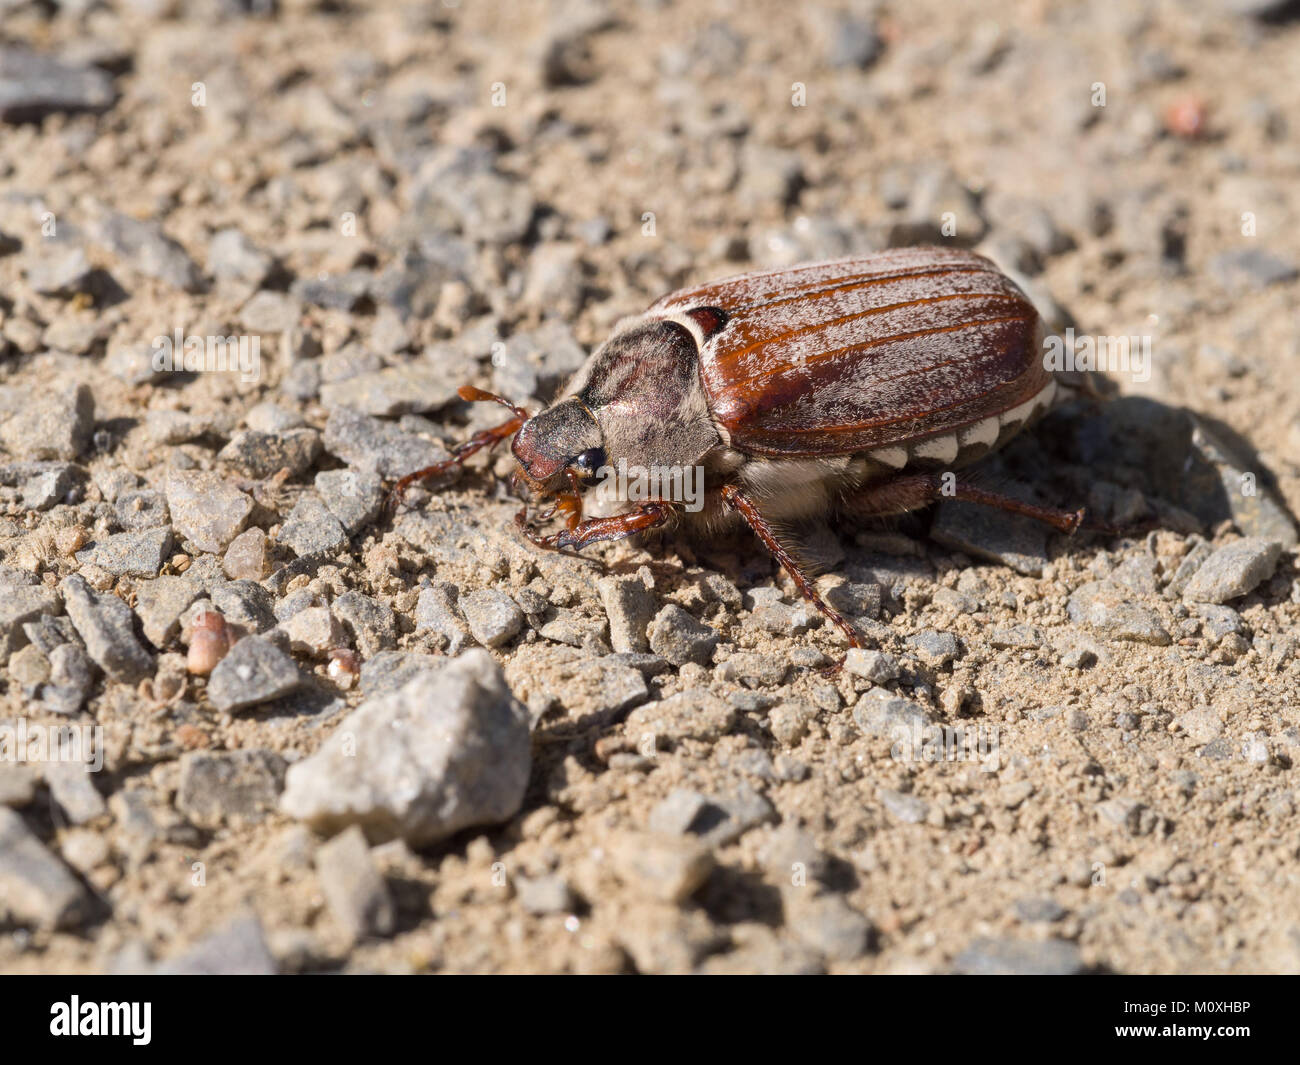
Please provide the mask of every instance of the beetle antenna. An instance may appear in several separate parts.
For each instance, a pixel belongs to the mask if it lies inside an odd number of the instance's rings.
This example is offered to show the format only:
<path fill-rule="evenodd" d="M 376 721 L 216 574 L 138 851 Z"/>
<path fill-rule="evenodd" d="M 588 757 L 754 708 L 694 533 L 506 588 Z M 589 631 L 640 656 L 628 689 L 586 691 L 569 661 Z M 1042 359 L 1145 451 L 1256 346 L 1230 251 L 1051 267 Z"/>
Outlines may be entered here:
<path fill-rule="evenodd" d="M 513 404 L 508 400 L 498 395 L 470 385 L 463 385 L 458 390 L 458 394 L 463 401 L 470 402 L 494 402 L 507 408 L 517 417 L 527 420 L 528 415 L 524 409 Z"/>

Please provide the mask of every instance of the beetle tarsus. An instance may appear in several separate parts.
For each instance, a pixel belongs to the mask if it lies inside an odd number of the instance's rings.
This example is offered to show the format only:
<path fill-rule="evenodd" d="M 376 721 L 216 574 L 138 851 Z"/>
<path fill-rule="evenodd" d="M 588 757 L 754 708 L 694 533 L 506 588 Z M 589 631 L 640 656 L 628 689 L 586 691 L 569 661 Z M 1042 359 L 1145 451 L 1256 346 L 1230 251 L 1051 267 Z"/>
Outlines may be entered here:
<path fill-rule="evenodd" d="M 725 503 L 740 514 L 767 549 L 791 577 L 803 595 L 827 618 L 846 634 L 850 647 L 861 648 L 863 644 L 860 635 L 850 622 L 823 600 L 793 555 L 780 541 L 753 501 L 737 485 L 729 484 L 720 489 Z"/>

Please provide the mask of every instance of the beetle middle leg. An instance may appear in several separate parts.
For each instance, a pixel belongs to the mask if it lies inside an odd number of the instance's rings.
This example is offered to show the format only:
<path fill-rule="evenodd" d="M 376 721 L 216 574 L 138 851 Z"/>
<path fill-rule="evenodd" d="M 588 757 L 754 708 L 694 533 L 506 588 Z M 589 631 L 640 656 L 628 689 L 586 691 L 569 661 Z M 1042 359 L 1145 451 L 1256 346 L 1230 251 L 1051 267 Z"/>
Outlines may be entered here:
<path fill-rule="evenodd" d="M 484 448 L 491 448 L 514 435 L 528 419 L 527 411 L 496 395 L 471 386 L 462 386 L 458 391 L 459 396 L 467 402 L 492 401 L 504 406 L 512 412 L 513 417 L 500 425 L 479 432 L 453 450 L 450 458 L 402 477 L 393 487 L 386 501 L 386 509 L 391 513 L 400 502 L 406 490 L 415 483 L 431 480 L 448 472 Z"/>
<path fill-rule="evenodd" d="M 754 533 L 790 576 L 803 595 L 827 618 L 845 633 L 851 647 L 861 648 L 863 644 L 857 631 L 850 622 L 823 600 L 813 585 L 811 580 L 791 552 L 782 544 L 754 501 L 735 484 L 727 484 L 720 489 L 723 501 L 741 515 Z"/>

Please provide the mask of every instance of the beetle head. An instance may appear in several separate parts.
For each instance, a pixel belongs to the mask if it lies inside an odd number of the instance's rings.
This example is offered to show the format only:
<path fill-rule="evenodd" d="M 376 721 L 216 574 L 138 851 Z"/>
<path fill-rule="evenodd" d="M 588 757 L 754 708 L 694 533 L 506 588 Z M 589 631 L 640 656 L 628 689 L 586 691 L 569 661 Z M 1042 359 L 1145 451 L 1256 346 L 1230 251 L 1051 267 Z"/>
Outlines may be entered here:
<path fill-rule="evenodd" d="M 565 485 L 566 471 L 573 469 L 584 486 L 593 483 L 601 467 L 607 464 L 601 429 L 594 417 L 578 398 L 572 397 L 537 414 L 521 427 L 512 444 L 512 452 L 529 487 L 540 496 L 552 495 Z"/>

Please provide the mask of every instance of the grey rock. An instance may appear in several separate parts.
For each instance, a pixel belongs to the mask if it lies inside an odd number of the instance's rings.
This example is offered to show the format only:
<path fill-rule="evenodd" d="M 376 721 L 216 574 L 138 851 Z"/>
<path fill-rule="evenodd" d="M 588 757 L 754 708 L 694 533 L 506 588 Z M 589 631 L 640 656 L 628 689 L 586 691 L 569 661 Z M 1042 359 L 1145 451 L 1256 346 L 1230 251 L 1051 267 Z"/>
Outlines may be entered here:
<path fill-rule="evenodd" d="M 1042 631 L 1035 626 L 1026 624 L 999 627 L 991 632 L 989 638 L 991 645 L 995 648 L 1005 648 L 1023 650 L 1036 649 L 1044 645 L 1044 637 Z"/>
<path fill-rule="evenodd" d="M 280 334 L 295 329 L 303 315 L 301 301 L 286 293 L 271 291 L 260 291 L 252 296 L 240 311 L 240 324 L 252 333 L 265 334 Z"/>
<path fill-rule="evenodd" d="M 45 779 L 52 797 L 65 817 L 73 824 L 83 825 L 107 813 L 107 804 L 94 785 L 89 757 L 85 765 L 72 762 L 49 763 L 45 768 Z"/>
<path fill-rule="evenodd" d="M 435 247 L 430 241 L 421 241 L 422 250 L 409 249 L 382 272 L 372 287 L 373 298 L 395 311 L 402 319 L 422 319 L 434 316 L 443 286 L 448 282 L 460 281 L 472 270 L 473 252 L 468 244 L 442 233 Z"/>
<path fill-rule="evenodd" d="M 1245 459 L 1203 420 L 1193 416 L 1189 456 L 1182 468 L 1181 503 L 1207 525 L 1214 525 L 1228 515 L 1242 535 L 1278 541 L 1283 547 L 1293 547 L 1300 541 L 1300 537 L 1288 510 L 1275 491 L 1259 475 L 1258 462 Z"/>
<path fill-rule="evenodd" d="M 1054 899 L 1043 896 L 1027 896 L 1016 901 L 1014 908 L 1016 919 L 1023 923 L 1053 923 L 1062 919 L 1068 912 L 1066 908 Z"/>
<path fill-rule="evenodd" d="M 316 853 L 315 861 L 322 892 L 333 916 L 354 942 L 368 936 L 389 936 L 396 928 L 396 911 L 390 892 L 374 861 L 364 834 L 359 827 L 353 826 L 320 846 Z"/>
<path fill-rule="evenodd" d="M 879 584 L 872 582 L 855 582 L 851 581 L 837 586 L 829 590 L 825 597 L 828 604 L 851 618 L 878 618 L 882 604 L 883 591 Z"/>
<path fill-rule="evenodd" d="M 459 597 L 459 607 L 475 640 L 487 647 L 498 648 L 510 642 L 522 630 L 525 620 L 523 612 L 509 596 L 495 589 L 486 589 L 465 593 Z"/>
<path fill-rule="evenodd" d="M 931 719 L 924 709 L 917 703 L 894 694 L 883 688 L 875 688 L 863 695 L 855 705 L 852 716 L 863 733 L 869 736 L 896 738 L 900 731 L 909 734 L 930 725 Z"/>
<path fill-rule="evenodd" d="M 980 937 L 972 942 L 954 961 L 955 972 L 971 975 L 1056 976 L 1083 974 L 1086 970 L 1078 945 L 1059 939 L 1030 942 L 1002 938 Z"/>
<path fill-rule="evenodd" d="M 697 620 L 677 604 L 670 603 L 661 609 L 649 626 L 648 637 L 651 650 L 677 667 L 690 662 L 705 664 L 709 662 L 719 639 L 718 635 L 710 628 Z"/>
<path fill-rule="evenodd" d="M 893 224 L 889 233 L 889 242 L 894 245 L 939 242 L 972 246 L 982 239 L 988 228 L 979 200 L 958 178 L 945 163 L 923 165 L 914 173 L 912 189 L 903 221 Z M 950 215 L 956 232 L 944 233 L 946 215 Z"/>
<path fill-rule="evenodd" d="M 639 577 L 607 576 L 597 580 L 597 587 L 608 619 L 611 645 L 614 651 L 620 653 L 643 653 L 649 650 L 647 629 L 655 614 L 656 604 L 654 597 Z"/>
<path fill-rule="evenodd" d="M 914 795 L 901 793 L 891 789 L 882 789 L 880 793 L 881 803 L 894 819 L 904 824 L 916 824 L 925 820 L 929 811 L 929 806 L 925 801 Z"/>
<path fill-rule="evenodd" d="M 129 489 L 120 493 L 113 503 L 113 513 L 118 524 L 125 530 L 138 531 L 170 525 L 170 514 L 164 493 L 149 489 Z"/>
<path fill-rule="evenodd" d="M 37 121 L 50 114 L 83 112 L 100 113 L 112 107 L 118 97 L 111 77 L 105 72 L 92 66 L 66 62 L 19 47 L 2 47 L 0 51 L 0 121 L 15 123 Z"/>
<path fill-rule="evenodd" d="M 34 473 L 23 482 L 21 489 L 22 505 L 29 510 L 43 511 L 63 502 L 67 502 L 76 482 L 78 467 L 67 464 L 60 464 L 54 467 Z"/>
<path fill-rule="evenodd" d="M 140 619 L 144 635 L 154 647 L 161 650 L 178 634 L 182 614 L 203 592 L 202 584 L 179 576 L 165 575 L 136 585 L 136 612 Z"/>
<path fill-rule="evenodd" d="M 172 530 L 164 526 L 139 532 L 128 532 L 106 537 L 77 552 L 76 559 L 82 565 L 94 565 L 114 575 L 147 578 L 157 576 L 170 554 L 172 543 Z"/>
<path fill-rule="evenodd" d="M 83 453 L 89 444 L 93 426 L 95 408 L 91 390 L 84 384 L 41 390 L 35 394 L 6 387 L 0 395 L 0 414 L 8 414 L 0 425 L 0 443 L 12 454 L 22 459 L 71 461 Z"/>
<path fill-rule="evenodd" d="M 320 434 L 314 429 L 303 428 L 274 433 L 263 433 L 252 430 L 243 430 L 237 433 L 218 455 L 219 459 L 253 478 L 268 478 L 282 470 L 288 470 L 291 477 L 296 477 L 308 470 L 320 455 L 322 448 Z"/>
<path fill-rule="evenodd" d="M 935 668 L 940 668 L 949 665 L 961 651 L 955 636 L 950 633 L 933 630 L 924 630 L 906 639 L 907 643 L 917 654 L 925 664 Z"/>
<path fill-rule="evenodd" d="M 339 520 L 319 496 L 309 491 L 300 496 L 292 511 L 281 528 L 277 541 L 287 546 L 299 557 L 306 557 L 318 554 L 334 554 L 345 548 L 349 542 L 348 534 Z"/>
<path fill-rule="evenodd" d="M 877 651 L 851 647 L 846 654 L 843 669 L 852 674 L 863 677 L 877 685 L 882 685 L 897 678 L 899 671 L 897 660 L 893 656 Z"/>
<path fill-rule="evenodd" d="M 223 711 L 235 711 L 283 697 L 297 690 L 303 680 L 292 659 L 272 643 L 261 636 L 252 635 L 240 639 L 210 674 L 207 690 L 209 698 L 216 708 Z"/>
<path fill-rule="evenodd" d="M 263 433 L 281 433 L 290 430 L 304 427 L 304 420 L 300 412 L 285 407 L 271 401 L 265 401 L 255 405 L 244 415 L 244 424 L 248 429 Z"/>
<path fill-rule="evenodd" d="M 869 948 L 873 932 L 872 922 L 852 908 L 842 896 L 833 894 L 811 894 L 794 892 L 786 895 L 786 923 L 801 943 L 830 960 L 837 961 L 851 961 L 863 955 Z"/>
<path fill-rule="evenodd" d="M 260 920 L 252 913 L 237 917 L 190 949 L 174 959 L 158 966 L 155 971 L 160 975 L 275 975 L 279 967 L 267 946 Z"/>
<path fill-rule="evenodd" d="M 874 20 L 849 11 L 833 11 L 818 7 L 811 7 L 807 11 L 826 62 L 833 68 L 865 70 L 875 63 L 885 49 L 885 43 Z"/>
<path fill-rule="evenodd" d="M 11 585 L 5 587 L 0 595 L 0 660 L 7 660 L 10 655 L 29 641 L 24 628 L 47 614 L 56 614 L 61 612 L 60 598 L 56 592 L 42 585 Z"/>
<path fill-rule="evenodd" d="M 537 915 L 563 913 L 570 910 L 574 904 L 573 894 L 564 878 L 556 873 L 535 877 L 517 876 L 514 882 L 515 892 L 521 906 L 526 912 Z"/>
<path fill-rule="evenodd" d="M 51 244 L 34 248 L 27 256 L 26 277 L 28 285 L 39 295 L 66 298 L 91 290 L 94 269 L 82 247 L 62 244 Z"/>
<path fill-rule="evenodd" d="M 166 236 L 157 222 L 141 221 L 120 213 L 110 212 L 91 225 L 91 235 L 139 274 L 163 281 L 189 292 L 200 292 L 203 286 L 201 273 L 186 251 L 177 242 Z"/>
<path fill-rule="evenodd" d="M 415 613 L 416 632 L 426 631 L 440 634 L 447 639 L 447 654 L 455 656 L 473 639 L 457 608 L 458 588 L 446 582 L 436 582 L 421 589 L 417 601 Z"/>
<path fill-rule="evenodd" d="M 93 687 L 97 673 L 96 666 L 85 649 L 78 643 L 65 643 L 49 651 L 50 673 L 50 682 L 42 686 L 39 694 L 42 704 L 54 712 L 66 715 L 74 714 L 81 710 Z"/>
<path fill-rule="evenodd" d="M 391 417 L 411 413 L 422 413 L 439 409 L 456 398 L 457 382 L 438 368 L 409 364 L 352 376 L 340 381 L 323 385 L 320 391 L 321 404 L 331 411 L 346 407 L 371 416 Z"/>
<path fill-rule="evenodd" d="M 238 229 L 229 228 L 219 231 L 212 236 L 208 249 L 208 269 L 218 279 L 242 281 L 259 288 L 272 271 L 274 264 L 271 256 L 260 249 Z"/>
<path fill-rule="evenodd" d="M 446 460 L 450 454 L 439 444 L 426 440 L 350 408 L 343 408 L 332 412 L 324 431 L 324 446 L 327 451 L 352 467 L 388 478 L 397 478 Z M 451 483 L 460 473 L 454 466 L 450 472 L 430 485 L 438 487 Z"/>
<path fill-rule="evenodd" d="M 363 695 L 370 697 L 395 692 L 412 680 L 420 677 L 429 678 L 448 664 L 448 658 L 415 652 L 389 650 L 380 652 L 364 662 L 361 669 L 359 686 Z"/>
<path fill-rule="evenodd" d="M 332 738 L 319 751 L 289 768 L 281 806 L 285 813 L 330 833 L 357 823 L 373 841 L 400 837 L 413 846 L 425 846 L 472 825 L 497 823 L 514 815 L 521 805 L 530 770 L 530 742 L 527 713 L 507 689 L 500 670 L 485 651 L 471 649 L 431 678 L 418 677 L 397 691 L 371 698 L 340 722 Z"/>
<path fill-rule="evenodd" d="M 323 658 L 335 649 L 345 646 L 346 636 L 342 625 L 328 605 L 315 605 L 296 612 L 278 627 L 289 640 L 289 648 L 293 653 Z"/>
<path fill-rule="evenodd" d="M 1202 619 L 1206 630 L 1216 639 L 1229 635 L 1244 632 L 1244 626 L 1242 616 L 1230 607 L 1202 603 L 1196 605 L 1194 609 L 1196 616 Z"/>
<path fill-rule="evenodd" d="M 352 638 L 354 646 L 365 657 L 369 657 L 383 650 L 391 649 L 397 643 L 397 624 L 395 614 L 389 606 L 379 600 L 354 590 L 346 592 L 334 600 L 331 608 Z"/>
<path fill-rule="evenodd" d="M 1131 600 L 1120 586 L 1108 581 L 1095 581 L 1083 585 L 1070 596 L 1067 608 L 1070 620 L 1074 623 L 1088 626 L 1100 634 L 1116 640 L 1146 643 L 1158 646 L 1168 646 L 1172 641 L 1155 611 Z"/>
<path fill-rule="evenodd" d="M 302 278 L 294 282 L 291 288 L 291 293 L 303 302 L 325 308 L 353 312 L 369 295 L 374 276 L 367 270 L 352 270 L 338 275 L 320 277 Z"/>
<path fill-rule="evenodd" d="M 279 755 L 269 750 L 246 748 L 222 752 L 192 751 L 182 756 L 176 798 L 176 808 L 198 827 L 213 829 L 230 822 L 258 823 L 276 809 L 284 778 L 285 762 Z"/>
<path fill-rule="evenodd" d="M 746 783 L 741 783 L 735 792 L 720 796 L 705 796 L 678 788 L 651 810 L 646 824 L 650 831 L 672 835 L 692 834 L 708 847 L 721 847 L 735 841 L 752 828 L 777 821 L 776 812 L 767 799 Z"/>
<path fill-rule="evenodd" d="M 795 636 L 806 632 L 821 620 L 819 612 L 809 604 L 802 601 L 796 604 L 789 604 L 782 602 L 770 603 L 762 606 L 753 613 L 752 622 L 765 631 L 776 635 Z"/>
<path fill-rule="evenodd" d="M 426 219 L 444 219 L 451 225 L 458 226 L 467 237 L 489 244 L 512 244 L 522 239 L 531 223 L 534 203 L 526 185 L 494 170 L 490 154 L 478 148 L 448 148 L 433 153 L 421 166 L 415 180 L 413 195 L 415 211 Z"/>
<path fill-rule="evenodd" d="M 708 846 L 691 837 L 680 835 L 666 835 L 649 832 L 627 832 L 611 839 L 605 848 L 616 876 L 632 891 L 665 902 L 680 904 L 696 892 L 707 881 L 715 866 L 715 860 Z"/>
<path fill-rule="evenodd" d="M 378 515 L 384 500 L 383 483 L 381 478 L 373 473 L 350 470 L 335 470 L 318 473 L 314 483 L 317 492 L 325 504 L 338 520 L 348 536 L 352 536 L 372 522 Z"/>
<path fill-rule="evenodd" d="M 129 606 L 115 595 L 96 593 L 80 575 L 71 574 L 59 584 L 67 613 L 82 639 L 90 658 L 112 679 L 129 683 L 136 682 L 154 672 L 153 660 L 134 632 L 135 615 Z"/>
<path fill-rule="evenodd" d="M 15 922 L 44 929 L 74 928 L 90 913 L 90 898 L 78 880 L 59 859 L 55 857 L 27 827 L 19 814 L 0 806 L 0 908 Z"/>
<path fill-rule="evenodd" d="M 0 807 L 19 809 L 25 807 L 35 799 L 39 779 L 38 774 L 25 765 L 19 765 L 6 763 L 0 766 Z"/>
<path fill-rule="evenodd" d="M 1300 276 L 1300 270 L 1293 261 L 1259 248 L 1245 248 L 1221 252 L 1212 257 L 1208 265 L 1209 273 L 1222 287 L 1235 292 L 1259 290 L 1275 284 L 1291 282 Z"/>
<path fill-rule="evenodd" d="M 244 529 L 253 509 L 253 500 L 218 474 L 207 471 L 173 469 L 168 470 L 165 485 L 166 498 L 174 528 L 201 552 L 222 553 L 236 535 Z"/>
<path fill-rule="evenodd" d="M 229 621 L 258 633 L 262 633 L 275 625 L 276 620 L 271 593 L 256 581 L 248 578 L 213 585 L 210 594 L 213 605 Z"/>
<path fill-rule="evenodd" d="M 708 798 L 699 792 L 681 788 L 675 788 L 649 812 L 647 826 L 651 832 L 673 836 L 685 835 L 700 814 L 709 804 Z"/>
<path fill-rule="evenodd" d="M 1222 604 L 1250 593 L 1262 582 L 1272 577 L 1281 554 L 1281 543 L 1252 536 L 1229 544 L 1215 550 L 1196 571 L 1184 589 L 1183 595 L 1186 600 L 1205 603 Z"/>
<path fill-rule="evenodd" d="M 1194 575 L 1213 553 L 1213 547 L 1205 541 L 1198 541 L 1183 557 L 1165 589 L 1167 596 L 1176 598 L 1182 594 Z"/>

